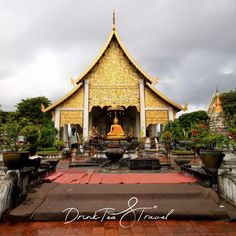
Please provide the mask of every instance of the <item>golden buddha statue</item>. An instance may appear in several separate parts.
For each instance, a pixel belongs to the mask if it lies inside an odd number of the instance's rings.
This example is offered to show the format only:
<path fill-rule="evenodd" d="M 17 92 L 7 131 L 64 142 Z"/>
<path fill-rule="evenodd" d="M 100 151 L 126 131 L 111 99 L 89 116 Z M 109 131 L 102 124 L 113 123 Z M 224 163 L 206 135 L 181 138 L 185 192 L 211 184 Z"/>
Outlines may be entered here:
<path fill-rule="evenodd" d="M 119 120 L 117 118 L 115 114 L 115 117 L 113 121 L 113 123 L 115 124 L 111 125 L 110 131 L 107 135 L 107 138 L 111 139 L 115 138 L 113 139 L 123 139 L 125 138 L 125 134 L 123 128 L 122 129 L 121 125 L 118 124 Z"/>

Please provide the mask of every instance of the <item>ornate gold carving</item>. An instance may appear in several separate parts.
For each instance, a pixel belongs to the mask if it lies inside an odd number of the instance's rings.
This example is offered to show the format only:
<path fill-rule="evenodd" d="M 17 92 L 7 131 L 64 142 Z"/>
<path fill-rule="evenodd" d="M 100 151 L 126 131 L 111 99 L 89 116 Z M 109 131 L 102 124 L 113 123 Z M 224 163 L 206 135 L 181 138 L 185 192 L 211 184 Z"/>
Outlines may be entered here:
<path fill-rule="evenodd" d="M 54 109 L 67 100 L 80 89 L 81 89 L 82 83 L 79 83 L 76 87 L 62 98 L 50 106 L 48 107 L 44 110 L 42 111 L 45 112 L 49 111 L 53 109 Z"/>
<path fill-rule="evenodd" d="M 146 111 L 146 124 L 147 128 L 150 124 L 166 124 L 168 121 L 168 111 L 164 111 L 162 110 L 160 111 Z"/>
<path fill-rule="evenodd" d="M 83 108 L 83 87 L 81 88 L 72 95 L 60 105 L 60 108 Z"/>
<path fill-rule="evenodd" d="M 82 128 L 83 122 L 83 111 L 61 111 L 60 114 L 60 127 L 61 127 L 65 124 L 79 124 Z"/>
<path fill-rule="evenodd" d="M 175 110 L 177 107 L 177 110 L 183 110 L 183 107 L 178 104 L 170 99 L 168 98 L 163 94 L 151 85 L 152 84 L 146 83 L 147 87 L 158 97 L 164 101 L 168 104 L 172 106 Z"/>
<path fill-rule="evenodd" d="M 99 106 L 101 107 L 115 105 L 121 105 L 126 107 L 131 106 L 136 106 L 139 111 L 139 84 L 140 76 L 137 71 L 135 67 L 131 65 L 116 41 L 112 41 L 106 51 L 104 56 L 100 59 L 99 64 L 96 65 L 91 73 L 89 73 L 88 77 L 90 85 L 89 86 L 89 108 L 90 112 L 93 106 Z"/>
<path fill-rule="evenodd" d="M 148 88 L 146 86 L 145 91 L 145 106 L 148 107 L 167 107 L 168 105 L 164 100 L 160 98 L 155 94 Z"/>
<path fill-rule="evenodd" d="M 117 41 L 119 46 L 124 54 L 129 60 L 129 61 L 136 69 L 142 76 L 142 78 L 147 80 L 148 82 L 152 83 L 156 83 L 156 80 L 152 79 L 140 66 L 136 63 L 126 49 L 121 41 L 121 40 L 115 28 L 113 28 L 111 33 L 108 39 L 103 48 L 98 55 L 91 65 L 80 75 L 80 77 L 76 79 L 77 84 L 78 83 L 82 81 L 91 71 L 94 67 L 100 60 L 103 56 L 109 46 L 114 39 Z"/>

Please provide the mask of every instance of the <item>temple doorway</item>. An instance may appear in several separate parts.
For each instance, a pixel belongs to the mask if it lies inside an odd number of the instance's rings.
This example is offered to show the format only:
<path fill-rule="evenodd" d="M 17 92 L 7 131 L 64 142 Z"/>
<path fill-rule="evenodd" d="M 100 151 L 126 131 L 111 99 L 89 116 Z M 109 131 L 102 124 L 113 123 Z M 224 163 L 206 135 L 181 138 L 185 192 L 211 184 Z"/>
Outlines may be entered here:
<path fill-rule="evenodd" d="M 92 128 L 92 127 L 96 127 L 99 134 L 105 137 L 110 130 L 110 128 L 116 115 L 119 121 L 119 123 L 122 127 L 125 133 L 125 136 L 132 134 L 137 137 L 140 136 L 140 121 L 139 117 L 140 113 L 138 112 L 136 107 L 132 106 L 130 106 L 127 108 L 123 107 L 115 112 L 112 112 L 108 109 L 111 107 L 106 106 L 102 108 L 98 106 L 95 106 L 95 108 L 94 106 L 89 114 L 89 129 L 91 132 Z"/>

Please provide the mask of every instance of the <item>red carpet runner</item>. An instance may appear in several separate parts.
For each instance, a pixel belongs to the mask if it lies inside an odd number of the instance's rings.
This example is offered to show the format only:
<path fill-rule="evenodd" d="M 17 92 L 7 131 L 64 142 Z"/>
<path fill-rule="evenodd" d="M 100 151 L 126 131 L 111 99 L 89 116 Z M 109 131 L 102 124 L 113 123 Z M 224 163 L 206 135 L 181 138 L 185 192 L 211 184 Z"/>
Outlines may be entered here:
<path fill-rule="evenodd" d="M 72 171 L 70 172 L 66 170 L 60 172 L 56 172 L 44 179 L 47 182 L 55 182 L 63 184 L 146 184 L 177 183 L 194 183 L 198 180 L 192 177 L 177 173 L 148 173 L 116 174 L 102 174 L 92 173 L 84 171 L 78 170 L 80 171 Z"/>

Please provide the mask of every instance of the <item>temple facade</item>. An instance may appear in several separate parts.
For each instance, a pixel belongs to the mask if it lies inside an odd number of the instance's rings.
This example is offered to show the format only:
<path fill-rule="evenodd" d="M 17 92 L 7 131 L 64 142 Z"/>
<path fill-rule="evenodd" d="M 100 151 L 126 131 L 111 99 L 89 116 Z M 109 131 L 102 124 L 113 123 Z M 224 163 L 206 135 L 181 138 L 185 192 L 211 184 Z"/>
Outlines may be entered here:
<path fill-rule="evenodd" d="M 55 128 L 59 129 L 63 127 L 66 134 L 68 127 L 76 126 L 78 131 L 82 133 L 85 140 L 89 138 L 90 132 L 94 126 L 102 136 L 106 136 L 110 129 L 114 115 L 111 111 L 116 109 L 116 115 L 127 137 L 131 133 L 137 137 L 156 136 L 158 128 L 165 124 L 170 120 L 174 120 L 177 112 L 186 108 L 171 100 L 157 90 L 154 86 L 157 81 L 153 79 L 145 72 L 141 68 L 132 58 L 125 48 L 121 41 L 116 29 L 114 19 L 113 20 L 112 31 L 105 45 L 97 57 L 94 61 L 81 76 L 74 81 L 76 86 L 72 91 L 50 106 L 46 108 L 42 107 L 42 112 L 51 112 L 55 124 Z"/>

